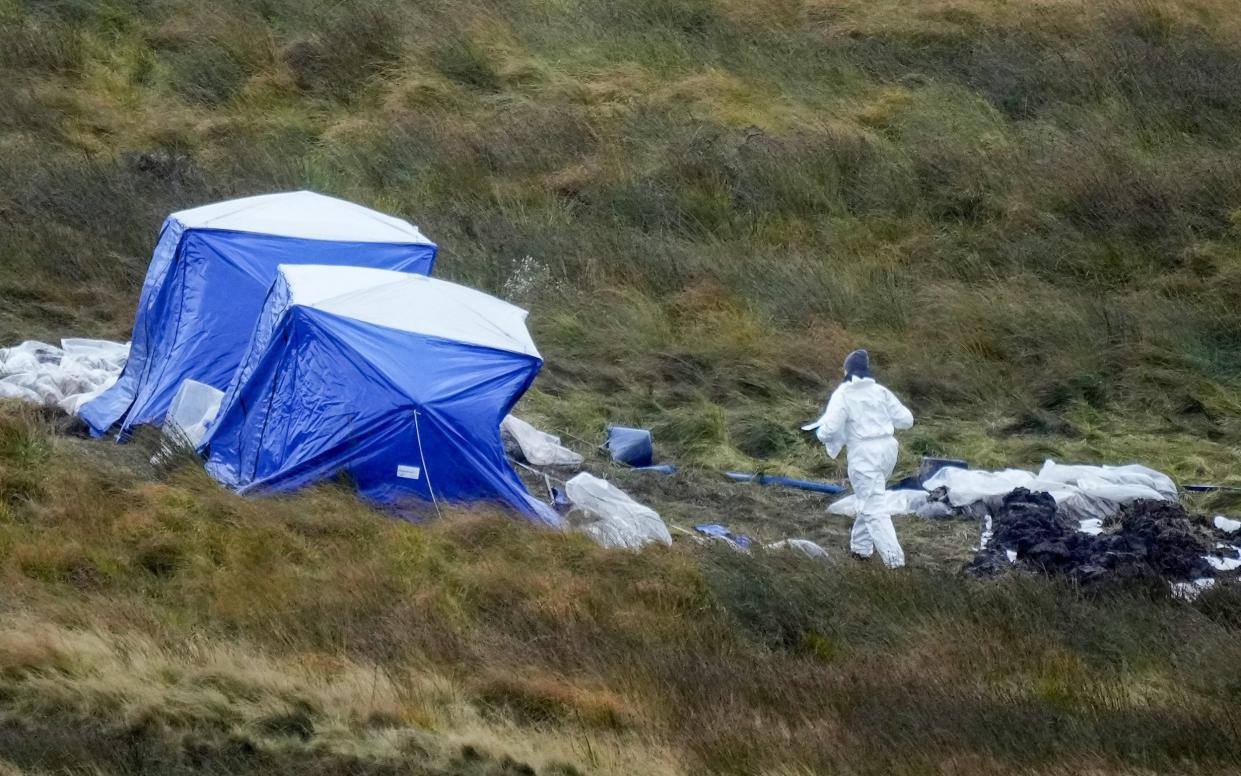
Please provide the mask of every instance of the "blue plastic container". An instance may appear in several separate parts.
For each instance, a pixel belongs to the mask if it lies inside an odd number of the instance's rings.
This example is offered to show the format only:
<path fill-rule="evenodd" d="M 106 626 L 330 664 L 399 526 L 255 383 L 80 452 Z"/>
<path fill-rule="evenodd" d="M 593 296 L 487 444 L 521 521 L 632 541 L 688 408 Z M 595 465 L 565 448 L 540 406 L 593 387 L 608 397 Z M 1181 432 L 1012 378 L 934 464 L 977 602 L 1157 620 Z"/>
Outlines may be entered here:
<path fill-rule="evenodd" d="M 653 465 L 653 442 L 650 430 L 615 426 L 607 428 L 607 440 L 605 445 L 614 460 L 635 467 L 647 467 Z"/>

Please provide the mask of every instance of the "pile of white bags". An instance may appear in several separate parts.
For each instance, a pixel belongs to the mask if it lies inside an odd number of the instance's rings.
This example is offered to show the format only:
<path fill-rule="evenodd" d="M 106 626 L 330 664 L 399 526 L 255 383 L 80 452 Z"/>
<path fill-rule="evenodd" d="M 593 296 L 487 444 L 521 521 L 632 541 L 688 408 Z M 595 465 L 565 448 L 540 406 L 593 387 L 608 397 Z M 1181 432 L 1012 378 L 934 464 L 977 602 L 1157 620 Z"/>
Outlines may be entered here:
<path fill-rule="evenodd" d="M 81 406 L 98 396 L 117 380 L 128 357 L 130 345 L 102 340 L 69 338 L 61 341 L 60 347 L 36 341 L 27 341 L 11 348 L 0 348 L 0 398 L 14 398 L 48 406 L 57 406 L 71 414 L 76 414 Z"/>

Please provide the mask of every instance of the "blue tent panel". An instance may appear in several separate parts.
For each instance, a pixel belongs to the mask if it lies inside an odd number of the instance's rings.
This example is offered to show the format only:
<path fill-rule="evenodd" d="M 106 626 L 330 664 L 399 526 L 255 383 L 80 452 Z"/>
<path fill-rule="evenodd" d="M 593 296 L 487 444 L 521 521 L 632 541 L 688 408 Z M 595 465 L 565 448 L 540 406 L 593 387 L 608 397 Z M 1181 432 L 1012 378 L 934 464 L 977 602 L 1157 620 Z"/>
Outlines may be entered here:
<path fill-rule="evenodd" d="M 206 442 L 207 470 L 223 483 L 243 493 L 290 490 L 343 473 L 352 478 L 362 495 L 379 503 L 394 504 L 410 499 L 448 503 L 493 502 L 506 505 L 546 524 L 558 525 L 557 515 L 530 495 L 506 461 L 499 433 L 500 422 L 531 383 L 543 363 L 537 357 L 382 327 L 308 307 L 292 306 L 271 329 L 263 354 L 251 360 L 250 375 L 230 392 Z"/>
<path fill-rule="evenodd" d="M 117 383 L 97 399 L 85 405 L 79 414 L 99 436 L 119 423 L 122 436 L 137 424 L 162 422 L 171 401 L 183 380 L 191 379 L 225 390 L 253 334 L 255 323 L 280 264 L 318 264 L 374 267 L 430 275 L 438 248 L 411 235 L 410 242 L 391 243 L 312 238 L 188 226 L 174 215 L 165 222 L 141 293 L 133 333 L 130 359 Z M 314 197 L 313 206 L 337 201 L 302 192 L 288 197 Z M 356 219 L 355 211 L 372 212 L 347 203 L 340 203 Z M 417 229 L 406 225 L 414 236 Z"/>

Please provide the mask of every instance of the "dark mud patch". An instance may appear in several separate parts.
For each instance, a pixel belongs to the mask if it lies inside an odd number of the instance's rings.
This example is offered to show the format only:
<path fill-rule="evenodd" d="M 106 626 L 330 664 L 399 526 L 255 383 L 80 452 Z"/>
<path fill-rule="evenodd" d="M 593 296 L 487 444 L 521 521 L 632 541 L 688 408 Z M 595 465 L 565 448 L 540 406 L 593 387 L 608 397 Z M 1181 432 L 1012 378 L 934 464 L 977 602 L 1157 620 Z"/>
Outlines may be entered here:
<path fill-rule="evenodd" d="M 1004 497 L 992 520 L 992 536 L 966 570 L 977 576 L 990 576 L 1014 568 L 1067 576 L 1085 584 L 1117 576 L 1157 576 L 1174 582 L 1213 577 L 1217 574 L 1205 557 L 1215 552 L 1216 533 L 1205 518 L 1191 514 L 1178 504 L 1160 501 L 1138 501 L 1126 506 L 1105 527 L 1104 533 L 1094 536 L 1082 533 L 1077 522 L 1060 514 L 1051 495 L 1018 489 Z"/>

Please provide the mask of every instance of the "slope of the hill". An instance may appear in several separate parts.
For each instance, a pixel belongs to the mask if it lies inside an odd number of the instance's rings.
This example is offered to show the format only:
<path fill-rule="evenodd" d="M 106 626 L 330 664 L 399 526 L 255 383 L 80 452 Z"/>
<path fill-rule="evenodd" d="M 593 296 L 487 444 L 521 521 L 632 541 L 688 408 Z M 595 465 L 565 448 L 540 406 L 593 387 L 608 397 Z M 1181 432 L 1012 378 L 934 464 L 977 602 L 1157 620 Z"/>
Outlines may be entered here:
<path fill-rule="evenodd" d="M 655 424 L 681 460 L 813 467 L 820 457 L 788 428 L 815 410 L 847 349 L 864 344 L 920 416 L 983 421 L 991 434 L 1083 439 L 1100 430 L 1236 442 L 1241 327 L 1241 15 L 1233 4 L 1208 0 L 1077 2 L 777 0 L 539 0 L 394 3 L 3 0 L 0 4 L 0 220 L 0 340 L 78 333 L 124 337 L 157 225 L 169 210 L 224 197 L 300 186 L 335 193 L 410 217 L 444 245 L 440 273 L 524 302 L 550 364 L 533 403 L 552 426 L 594 436 L 606 421 Z M 954 452 L 955 441 L 935 434 L 917 439 L 918 451 Z M 1195 477 L 1197 462 L 1179 459 L 1165 464 Z"/>
<path fill-rule="evenodd" d="M 1094 462 L 1142 461 L 1189 480 L 1241 481 L 1241 10 L 1225 0 L 430 0 L 416 3 L 312 0 L 0 0 L 0 343 L 78 335 L 124 338 L 161 219 L 170 211 L 222 198 L 305 186 L 410 218 L 443 246 L 438 272 L 526 305 L 547 365 L 521 411 L 549 429 L 595 443 L 607 421 L 652 426 L 661 456 L 685 465 L 676 478 L 612 474 L 675 522 L 720 521 L 767 539 L 806 534 L 830 545 L 831 565 L 682 547 L 624 555 L 477 515 L 417 528 L 385 520 L 331 486 L 287 499 L 252 501 L 226 495 L 192 466 L 152 472 L 147 443 L 120 447 L 68 437 L 28 409 L 0 407 L 0 773 L 678 773 L 1216 773 L 1238 768 L 1238 600 L 1224 588 L 1189 606 L 1144 583 L 1086 594 L 1039 578 L 973 583 L 955 574 L 975 537 L 968 525 L 900 524 L 914 568 L 896 576 L 839 557 L 845 522 L 823 517 L 817 498 L 724 483 L 712 471 L 724 467 L 841 477 L 796 425 L 816 413 L 846 351 L 862 344 L 920 420 L 903 439 L 903 465 L 926 453 L 957 455 L 984 466 L 1037 466 L 1045 455 Z M 1221 495 L 1198 506 L 1236 508 Z"/>
<path fill-rule="evenodd" d="M 1241 738 L 1234 719 L 1241 659 L 1241 605 L 1235 588 L 1211 590 L 1192 605 L 1170 600 L 1163 581 L 1132 578 L 1111 589 L 1079 590 L 1038 576 L 975 581 L 928 560 L 947 534 L 967 543 L 953 525 L 901 531 L 915 566 L 897 574 L 835 554 L 833 562 L 687 545 L 635 553 L 603 551 L 580 537 L 533 530 L 512 520 L 456 514 L 428 526 L 412 526 L 369 512 L 346 489 L 321 487 L 288 499 L 240 499 L 219 489 L 193 464 L 153 473 L 143 439 L 120 449 L 56 433 L 50 422 L 11 406 L 0 411 L 0 772 L 16 774 L 408 774 L 419 776 L 720 773 L 795 776 L 826 773 L 924 774 L 1221 773 L 1236 771 Z"/>

